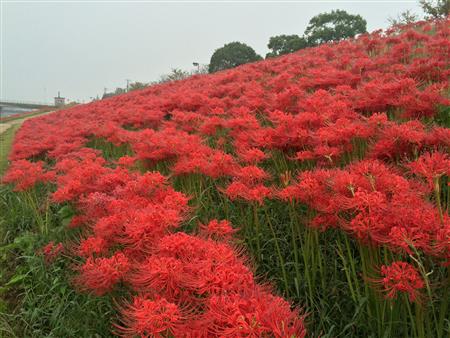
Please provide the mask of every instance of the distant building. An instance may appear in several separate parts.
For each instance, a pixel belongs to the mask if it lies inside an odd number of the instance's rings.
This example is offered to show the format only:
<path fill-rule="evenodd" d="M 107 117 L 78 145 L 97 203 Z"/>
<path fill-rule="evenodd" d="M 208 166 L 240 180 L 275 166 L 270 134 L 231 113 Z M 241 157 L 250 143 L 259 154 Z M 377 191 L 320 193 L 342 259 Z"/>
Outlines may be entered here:
<path fill-rule="evenodd" d="M 60 96 L 60 92 L 58 92 L 58 96 L 56 97 L 54 97 L 54 105 L 57 107 L 66 105 L 65 104 L 65 98 Z"/>

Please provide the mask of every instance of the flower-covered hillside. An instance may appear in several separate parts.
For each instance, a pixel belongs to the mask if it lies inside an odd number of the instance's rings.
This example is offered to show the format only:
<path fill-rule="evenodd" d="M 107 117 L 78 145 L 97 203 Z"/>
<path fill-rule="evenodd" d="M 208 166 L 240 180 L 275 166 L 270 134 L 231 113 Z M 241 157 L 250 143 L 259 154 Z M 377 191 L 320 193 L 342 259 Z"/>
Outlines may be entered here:
<path fill-rule="evenodd" d="M 78 235 L 65 244 L 70 257 L 75 260 L 73 283 L 78 290 L 97 297 L 120 292 L 119 319 L 115 320 L 114 333 L 125 336 L 204 337 L 304 337 L 307 331 L 315 336 L 443 337 L 449 334 L 450 227 L 448 178 L 450 173 L 449 85 L 450 31 L 448 19 L 359 36 L 356 40 L 328 44 L 225 71 L 161 85 L 80 106 L 25 122 L 18 133 L 9 159 L 13 162 L 4 180 L 15 184 L 17 190 L 30 192 L 45 185 L 52 203 L 70 208 L 74 214 L 68 227 Z M 42 218 L 42 231 L 49 231 Z"/>

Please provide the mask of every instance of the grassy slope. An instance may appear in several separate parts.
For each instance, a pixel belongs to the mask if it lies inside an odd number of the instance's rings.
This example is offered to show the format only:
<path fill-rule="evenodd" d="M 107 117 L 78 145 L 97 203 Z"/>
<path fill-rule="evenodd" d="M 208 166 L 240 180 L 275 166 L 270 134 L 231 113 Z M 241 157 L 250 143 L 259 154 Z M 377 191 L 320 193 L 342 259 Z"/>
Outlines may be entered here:
<path fill-rule="evenodd" d="M 4 133 L 0 134 L 0 175 L 1 177 L 4 173 L 8 165 L 8 161 L 7 158 L 11 147 L 13 142 L 14 136 L 17 130 L 19 129 L 20 125 L 18 124 L 14 124 L 5 131 Z"/>
<path fill-rule="evenodd" d="M 76 231 L 68 232 L 66 226 L 67 207 L 60 208 L 50 205 L 45 198 L 48 187 L 40 186 L 31 193 L 14 193 L 9 186 L 0 185 L 0 325 L 0 337 L 110 337 L 111 320 L 115 318 L 111 297 L 101 298 L 78 293 L 72 284 L 72 277 L 70 265 L 74 262 L 67 256 L 63 255 L 52 264 L 46 264 L 40 254 L 41 248 L 49 242 L 73 241 L 78 237 Z M 45 217 L 48 229 L 45 234 L 39 230 L 39 216 L 27 202 L 30 198 L 36 201 L 44 201 L 39 208 L 45 208 Z"/>
<path fill-rule="evenodd" d="M 51 241 L 57 242 L 77 239 L 77 231 L 67 232 L 66 225 L 66 217 L 71 214 L 66 206 L 58 209 L 45 202 L 39 206 L 44 207 L 46 222 L 49 226 L 46 235 L 39 231 L 38 217 L 27 203 L 31 197 L 34 201 L 46 201 L 47 188 L 41 187 L 30 194 L 13 193 L 10 186 L 0 185 L 0 337 L 110 337 L 111 319 L 115 318 L 111 297 L 99 298 L 77 293 L 71 284 L 70 265 L 72 263 L 68 257 L 61 257 L 55 264 L 47 266 L 40 255 L 36 255 L 42 246 Z M 22 123 L 16 123 L 0 135 L 0 177 L 4 174 L 8 166 L 7 158 L 13 142 L 15 134 Z"/>

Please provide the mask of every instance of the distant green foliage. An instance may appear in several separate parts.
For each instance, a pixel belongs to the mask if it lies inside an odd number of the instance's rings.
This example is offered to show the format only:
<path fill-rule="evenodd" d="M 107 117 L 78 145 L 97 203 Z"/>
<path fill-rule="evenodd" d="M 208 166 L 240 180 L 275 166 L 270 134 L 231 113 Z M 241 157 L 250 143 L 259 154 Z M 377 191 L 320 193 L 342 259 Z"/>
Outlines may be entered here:
<path fill-rule="evenodd" d="M 169 74 L 165 74 L 161 76 L 159 81 L 156 82 L 158 83 L 162 83 L 180 80 L 184 79 L 192 75 L 188 72 L 184 70 L 177 68 L 172 68 L 170 73 Z"/>
<path fill-rule="evenodd" d="M 446 18 L 450 13 L 450 0 L 420 0 L 420 4 L 423 10 L 426 14 L 426 19 L 433 19 Z"/>
<path fill-rule="evenodd" d="M 391 18 L 393 17 L 388 18 L 388 22 L 389 22 L 391 26 L 410 24 L 415 22 L 419 19 L 418 15 L 414 13 L 410 10 L 406 10 L 398 15 L 397 16 L 396 18 Z"/>
<path fill-rule="evenodd" d="M 267 46 L 271 51 L 266 54 L 266 58 L 279 56 L 286 54 L 291 53 L 304 48 L 307 47 L 307 42 L 305 38 L 297 35 L 280 35 L 271 37 Z"/>
<path fill-rule="evenodd" d="M 117 95 L 118 95 L 126 93 L 126 89 L 122 88 L 116 88 L 115 92 L 112 94 Z"/>
<path fill-rule="evenodd" d="M 139 82 L 133 82 L 129 84 L 129 86 L 128 91 L 139 90 L 147 87 L 148 85 L 147 83 Z"/>
<path fill-rule="evenodd" d="M 211 73 L 219 71 L 236 67 L 240 65 L 260 60 L 263 58 L 256 53 L 253 48 L 243 43 L 239 42 L 231 42 L 218 49 L 213 53 L 209 66 L 209 72 Z"/>
<path fill-rule="evenodd" d="M 367 22 L 359 15 L 353 15 L 341 10 L 334 10 L 329 13 L 323 13 L 315 16 L 310 20 L 305 32 L 306 37 L 309 45 L 314 46 L 323 43 L 333 41 L 338 41 L 343 39 L 355 37 L 358 34 L 365 33 L 366 31 Z"/>
<path fill-rule="evenodd" d="M 130 91 L 142 89 L 150 85 L 151 84 L 140 82 L 133 82 L 129 84 L 128 88 L 125 88 L 117 87 L 114 92 L 104 93 L 104 96 L 103 94 L 102 99 L 118 95 L 124 94 Z"/>

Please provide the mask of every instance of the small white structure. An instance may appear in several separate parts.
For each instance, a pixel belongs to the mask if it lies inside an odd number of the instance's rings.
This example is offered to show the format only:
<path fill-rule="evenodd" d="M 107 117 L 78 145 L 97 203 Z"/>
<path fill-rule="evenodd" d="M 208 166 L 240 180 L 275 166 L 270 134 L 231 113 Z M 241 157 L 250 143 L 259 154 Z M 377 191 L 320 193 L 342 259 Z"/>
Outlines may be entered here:
<path fill-rule="evenodd" d="M 60 92 L 58 92 L 58 96 L 56 97 L 54 97 L 54 105 L 57 107 L 66 105 L 65 104 L 65 98 L 60 96 Z"/>

